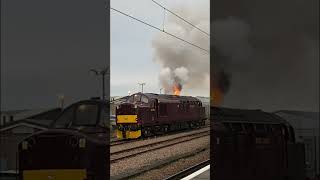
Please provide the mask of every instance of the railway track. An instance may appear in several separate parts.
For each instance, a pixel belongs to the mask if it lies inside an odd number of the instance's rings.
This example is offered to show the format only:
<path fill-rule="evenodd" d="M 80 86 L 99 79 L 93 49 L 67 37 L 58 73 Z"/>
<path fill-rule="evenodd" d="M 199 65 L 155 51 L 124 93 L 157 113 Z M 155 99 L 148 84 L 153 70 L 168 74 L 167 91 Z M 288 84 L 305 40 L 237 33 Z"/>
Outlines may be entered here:
<path fill-rule="evenodd" d="M 140 146 L 129 148 L 113 152 L 110 153 L 111 157 L 110 158 L 110 162 L 112 163 L 129 158 L 131 158 L 141 154 L 160 149 L 185 142 L 204 137 L 210 135 L 210 130 L 206 131 L 205 131 L 187 135 L 174 138 L 155 142 L 147 144 Z"/>
<path fill-rule="evenodd" d="M 178 131 L 174 132 L 161 135 L 154 136 L 147 138 L 140 139 L 126 140 L 119 140 L 111 141 L 110 146 L 114 146 L 121 145 L 134 142 L 150 139 L 153 139 L 154 138 L 166 136 L 180 133 L 184 132 L 188 132 L 188 130 L 180 130 L 182 131 Z M 211 126 L 209 125 L 211 124 L 206 124 L 206 125 L 198 129 L 203 129 Z"/>

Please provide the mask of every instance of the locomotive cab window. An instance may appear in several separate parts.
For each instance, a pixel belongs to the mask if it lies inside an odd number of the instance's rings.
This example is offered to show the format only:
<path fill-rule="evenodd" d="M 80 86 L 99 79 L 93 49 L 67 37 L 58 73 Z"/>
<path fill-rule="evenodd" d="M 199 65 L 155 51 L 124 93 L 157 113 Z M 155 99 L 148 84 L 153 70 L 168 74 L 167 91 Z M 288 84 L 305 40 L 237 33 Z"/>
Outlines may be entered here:
<path fill-rule="evenodd" d="M 134 103 L 139 102 L 141 97 L 141 95 L 135 94 L 134 97 Z"/>
<path fill-rule="evenodd" d="M 75 114 L 76 119 L 74 120 L 74 124 L 77 125 L 84 125 L 91 126 L 96 125 L 98 117 L 98 105 L 94 104 L 82 104 L 77 107 Z"/>
<path fill-rule="evenodd" d="M 150 102 L 149 101 L 147 97 L 145 96 L 141 96 L 141 102 L 146 103 Z"/>
<path fill-rule="evenodd" d="M 58 117 L 56 121 L 55 121 L 53 126 L 56 128 L 63 128 L 67 127 L 74 118 L 74 108 L 75 110 L 74 106 L 72 106 L 64 110 L 60 116 Z"/>
<path fill-rule="evenodd" d="M 128 103 L 133 103 L 134 101 L 133 100 L 133 96 L 130 96 L 127 100 Z"/>

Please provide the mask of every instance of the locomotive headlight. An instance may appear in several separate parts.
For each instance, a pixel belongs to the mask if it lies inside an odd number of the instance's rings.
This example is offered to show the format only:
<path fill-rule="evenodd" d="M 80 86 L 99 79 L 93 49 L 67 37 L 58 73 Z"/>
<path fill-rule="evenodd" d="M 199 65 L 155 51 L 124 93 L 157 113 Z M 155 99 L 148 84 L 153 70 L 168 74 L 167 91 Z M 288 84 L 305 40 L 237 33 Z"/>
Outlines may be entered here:
<path fill-rule="evenodd" d="M 27 150 L 28 148 L 28 141 L 23 141 L 22 144 L 22 150 Z"/>
<path fill-rule="evenodd" d="M 23 141 L 22 144 L 22 150 L 26 150 L 34 145 L 35 145 L 35 139 L 34 138 L 30 138 L 28 139 Z"/>
<path fill-rule="evenodd" d="M 85 148 L 86 146 L 86 139 L 84 138 L 80 138 L 79 141 L 79 148 Z"/>
<path fill-rule="evenodd" d="M 137 105 L 135 105 L 134 107 L 136 110 L 137 106 Z"/>

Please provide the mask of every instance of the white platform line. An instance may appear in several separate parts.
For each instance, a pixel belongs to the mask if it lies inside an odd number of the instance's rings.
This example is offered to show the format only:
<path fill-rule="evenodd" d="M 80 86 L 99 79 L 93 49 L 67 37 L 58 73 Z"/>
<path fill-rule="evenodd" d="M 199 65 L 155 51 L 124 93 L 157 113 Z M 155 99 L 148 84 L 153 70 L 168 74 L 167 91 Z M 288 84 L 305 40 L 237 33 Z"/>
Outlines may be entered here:
<path fill-rule="evenodd" d="M 204 172 L 210 169 L 210 165 L 208 165 L 199 170 L 181 179 L 182 180 L 190 180 Z"/>

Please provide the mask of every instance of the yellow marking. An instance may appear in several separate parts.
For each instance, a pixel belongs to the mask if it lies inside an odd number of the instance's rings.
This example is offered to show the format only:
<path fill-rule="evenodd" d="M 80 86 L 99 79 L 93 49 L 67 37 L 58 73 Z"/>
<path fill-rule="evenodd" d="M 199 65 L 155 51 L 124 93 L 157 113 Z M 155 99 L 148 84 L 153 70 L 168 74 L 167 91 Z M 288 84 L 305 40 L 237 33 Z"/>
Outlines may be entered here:
<path fill-rule="evenodd" d="M 23 171 L 23 180 L 72 180 L 83 180 L 87 178 L 86 171 L 85 169 L 51 169 L 49 170 L 27 170 Z"/>
<path fill-rule="evenodd" d="M 141 130 L 135 131 L 128 131 L 130 130 L 125 131 L 126 135 L 126 137 L 124 138 L 122 132 L 123 131 L 117 130 L 117 138 L 119 139 L 135 139 L 141 137 Z"/>
<path fill-rule="evenodd" d="M 137 123 L 137 115 L 117 115 L 117 123 Z"/>

